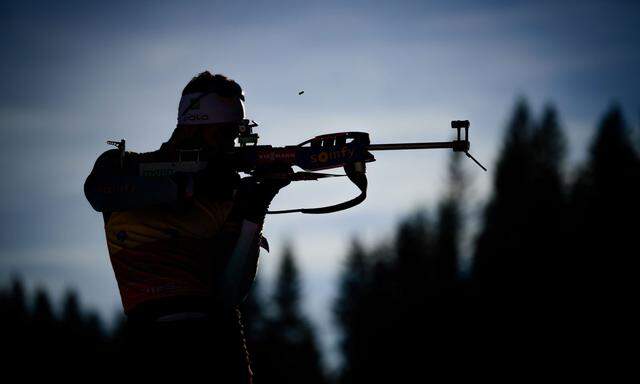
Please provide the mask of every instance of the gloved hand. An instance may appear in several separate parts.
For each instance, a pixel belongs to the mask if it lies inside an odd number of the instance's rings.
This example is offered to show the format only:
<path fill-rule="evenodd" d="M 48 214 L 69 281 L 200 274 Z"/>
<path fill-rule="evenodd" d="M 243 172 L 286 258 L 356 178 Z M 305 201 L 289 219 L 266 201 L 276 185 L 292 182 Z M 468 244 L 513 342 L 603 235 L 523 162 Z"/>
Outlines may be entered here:
<path fill-rule="evenodd" d="M 241 179 L 235 197 L 235 208 L 238 213 L 246 219 L 260 224 L 263 221 L 269 206 L 273 199 L 281 189 L 290 184 L 291 181 L 289 177 L 294 172 L 288 165 L 283 167 L 271 168 L 267 171 L 261 172 L 257 171 L 255 175 Z"/>

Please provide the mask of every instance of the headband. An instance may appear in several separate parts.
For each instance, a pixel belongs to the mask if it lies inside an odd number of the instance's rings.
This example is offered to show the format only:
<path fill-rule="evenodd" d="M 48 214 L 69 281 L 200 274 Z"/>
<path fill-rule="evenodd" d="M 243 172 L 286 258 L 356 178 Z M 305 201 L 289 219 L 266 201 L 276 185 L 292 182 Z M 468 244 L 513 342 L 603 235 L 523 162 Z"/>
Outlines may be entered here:
<path fill-rule="evenodd" d="M 239 98 L 231 97 L 224 97 L 214 93 L 191 93 L 182 96 L 180 100 L 178 114 L 178 124 L 187 125 L 195 125 L 242 121 L 245 117 L 243 102 Z"/>

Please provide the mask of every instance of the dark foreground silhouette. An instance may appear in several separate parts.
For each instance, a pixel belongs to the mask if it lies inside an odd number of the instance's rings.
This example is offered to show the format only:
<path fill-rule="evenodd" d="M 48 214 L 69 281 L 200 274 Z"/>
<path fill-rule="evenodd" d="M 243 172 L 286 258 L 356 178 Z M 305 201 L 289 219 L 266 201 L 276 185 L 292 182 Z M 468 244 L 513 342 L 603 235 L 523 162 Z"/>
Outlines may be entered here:
<path fill-rule="evenodd" d="M 461 367 L 471 368 L 470 362 L 506 370 L 516 362 L 536 363 L 532 370 L 547 369 L 554 358 L 562 361 L 600 354 L 626 338 L 631 317 L 624 315 L 634 305 L 638 285 L 635 241 L 640 205 L 640 159 L 630 131 L 618 106 L 611 107 L 599 123 L 584 163 L 568 171 L 564 163 L 566 143 L 557 112 L 549 106 L 538 120 L 533 118 L 525 101 L 519 101 L 507 127 L 495 170 L 492 191 L 477 228 L 467 228 L 469 207 L 464 205 L 469 182 L 459 158 L 452 157 L 449 168 L 449 190 L 432 214 L 420 210 L 398 224 L 393 240 L 383 244 L 364 244 L 354 240 L 341 275 L 339 293 L 334 306 L 335 319 L 340 332 L 341 369 L 330 374 L 324 371 L 314 329 L 300 308 L 302 285 L 291 249 L 283 259 L 274 293 L 264 298 L 258 282 L 242 309 L 255 383 L 321 383 L 331 381 L 346 383 L 400 382 L 437 378 L 444 367 L 450 377 Z M 3 346 L 12 358 L 29 356 L 29 364 L 73 358 L 103 361 L 125 355 L 131 330 L 124 320 L 111 332 L 106 332 L 97 316 L 81 310 L 76 294 L 70 291 L 60 309 L 53 309 L 45 290 L 27 294 L 18 279 L 0 293 L 0 330 Z M 192 364 L 190 373 L 213 370 L 210 377 L 215 378 L 215 364 L 223 364 L 223 358 L 211 358 L 216 348 L 208 349 L 195 332 L 192 346 L 206 361 L 199 368 Z M 461 254 L 473 255 L 472 267 L 461 269 Z M 172 343 L 155 341 L 155 350 L 171 349 Z M 462 247 L 470 230 L 477 234 L 467 248 Z"/>

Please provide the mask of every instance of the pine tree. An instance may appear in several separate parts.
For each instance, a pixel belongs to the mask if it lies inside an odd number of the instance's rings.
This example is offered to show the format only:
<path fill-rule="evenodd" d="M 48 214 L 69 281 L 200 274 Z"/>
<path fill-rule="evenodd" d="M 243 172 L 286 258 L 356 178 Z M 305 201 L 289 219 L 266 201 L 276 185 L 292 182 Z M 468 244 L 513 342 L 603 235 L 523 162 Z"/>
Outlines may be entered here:
<path fill-rule="evenodd" d="M 557 109 L 550 104 L 545 107 L 541 121 L 535 130 L 532 139 L 535 163 L 536 168 L 550 174 L 550 178 L 561 184 L 562 170 L 567 148 L 567 140 L 559 125 Z"/>
<path fill-rule="evenodd" d="M 541 121 L 537 125 L 532 138 L 533 158 L 534 162 L 532 190 L 530 194 L 531 209 L 529 219 L 529 234 L 536 238 L 528 242 L 531 246 L 529 254 L 532 258 L 526 262 L 527 280 L 529 295 L 543 305 L 550 305 L 554 301 L 560 301 L 565 295 L 565 280 L 570 276 L 567 237 L 568 213 L 563 170 L 566 153 L 566 139 L 558 121 L 558 116 L 554 107 L 550 105 L 545 108 Z"/>
<path fill-rule="evenodd" d="M 57 349 L 58 345 L 58 338 L 59 334 L 56 319 L 54 316 L 49 298 L 45 290 L 41 288 L 36 290 L 34 307 L 31 318 L 31 322 L 32 326 L 28 343 L 33 347 L 37 347 L 38 353 L 42 353 L 51 352 Z"/>
<path fill-rule="evenodd" d="M 341 340 L 340 344 L 343 360 L 343 369 L 341 373 L 340 382 L 345 383 L 354 383 L 361 382 L 367 368 L 367 353 L 369 349 L 369 338 L 367 325 L 368 297 L 368 281 L 370 272 L 365 251 L 358 240 L 354 239 L 347 257 L 346 264 L 342 272 L 339 293 L 334 306 L 334 312 L 337 323 L 341 331 Z"/>
<path fill-rule="evenodd" d="M 268 361 L 261 365 L 262 371 L 256 370 L 256 383 L 278 382 L 283 383 L 321 383 L 325 382 L 320 356 L 312 326 L 303 314 L 300 306 L 301 294 L 301 284 L 298 270 L 291 249 L 287 248 L 284 253 L 277 277 L 275 290 L 272 300 L 276 314 L 267 322 L 265 329 L 265 342 L 269 349 Z"/>
<path fill-rule="evenodd" d="M 15 329 L 15 327 L 20 328 L 24 328 L 26 325 L 28 312 L 27 314 L 25 291 L 21 280 L 15 278 L 12 283 L 7 299 L 8 299 L 6 310 L 6 314 L 3 316 L 3 320 L 6 320 L 11 328 Z"/>
<path fill-rule="evenodd" d="M 28 325 L 28 316 L 24 288 L 20 279 L 13 279 L 10 289 L 6 291 L 0 291 L 0 336 L 7 351 L 25 351 L 30 348 L 24 344 L 29 332 Z"/>
<path fill-rule="evenodd" d="M 60 347 L 65 349 L 65 354 L 73 353 L 74 354 L 88 352 L 83 350 L 85 347 L 83 343 L 85 335 L 83 333 L 83 324 L 82 317 L 79 306 L 78 297 L 74 291 L 68 291 L 66 294 L 64 299 L 61 320 L 62 330 L 62 336 L 65 341 Z"/>
<path fill-rule="evenodd" d="M 438 207 L 438 216 L 436 232 L 437 278 L 440 295 L 444 295 L 454 288 L 458 280 L 459 269 L 460 247 L 463 235 L 462 218 L 464 206 L 464 201 L 467 184 L 467 178 L 462 167 L 461 154 L 454 152 L 450 157 L 448 168 L 448 190 Z"/>
<path fill-rule="evenodd" d="M 253 372 L 269 372 L 269 367 L 264 365 L 269 363 L 269 358 L 270 350 L 265 338 L 266 315 L 262 295 L 262 285 L 257 275 L 253 283 L 250 291 L 247 297 L 241 305 L 242 321 L 244 328 L 244 332 L 251 360 L 251 366 Z"/>
<path fill-rule="evenodd" d="M 433 228 L 426 210 L 419 210 L 399 223 L 396 233 L 395 246 L 396 258 L 394 262 L 394 267 L 398 275 L 398 285 L 405 300 L 406 310 L 410 310 L 410 307 L 422 306 L 426 297 L 436 295 L 437 291 L 438 277 L 437 259 L 434 250 Z"/>
<path fill-rule="evenodd" d="M 66 326 L 70 327 L 76 330 L 80 329 L 82 321 L 82 316 L 80 312 L 79 302 L 77 295 L 74 291 L 67 291 L 63 304 L 62 316 L 62 320 Z"/>
<path fill-rule="evenodd" d="M 637 287 L 635 273 L 637 266 L 635 237 L 637 236 L 637 224 L 636 219 L 640 213 L 640 161 L 630 138 L 629 130 L 619 107 L 614 105 L 605 115 L 600 123 L 590 149 L 590 155 L 586 165 L 581 171 L 572 190 L 572 241 L 575 245 L 574 262 L 578 289 L 576 293 L 586 302 L 608 302 L 612 303 L 630 298 Z"/>
<path fill-rule="evenodd" d="M 485 297 L 508 299 L 521 295 L 526 284 L 527 264 L 533 256 L 529 251 L 533 239 L 530 233 L 529 218 L 534 208 L 531 202 L 531 194 L 533 190 L 534 168 L 532 145 L 532 123 L 528 106 L 524 100 L 519 100 L 507 128 L 503 144 L 496 167 L 493 193 L 485 209 L 482 229 L 477 240 L 473 263 L 472 275 L 476 289 Z"/>
<path fill-rule="evenodd" d="M 301 294 L 301 290 L 299 272 L 294 260 L 291 248 L 287 248 L 284 253 L 281 263 L 275 289 L 274 298 L 275 307 L 277 312 L 277 318 L 282 322 L 286 324 L 303 326 L 303 322 L 300 305 Z"/>
<path fill-rule="evenodd" d="M 435 252 L 433 230 L 428 214 L 425 210 L 419 210 L 400 222 L 397 227 L 390 260 L 380 260 L 374 264 L 370 291 L 365 302 L 371 302 L 367 307 L 365 325 L 367 332 L 365 336 L 368 340 L 368 366 L 366 374 L 361 382 L 384 381 L 407 381 L 412 377 L 414 368 L 430 356 L 431 349 L 420 348 L 428 337 L 437 334 L 433 320 L 437 312 L 434 306 L 438 293 L 438 285 L 437 256 Z M 386 253 L 383 245 L 382 252 Z"/>
<path fill-rule="evenodd" d="M 265 321 L 266 322 L 264 305 L 262 295 L 262 285 L 257 275 L 252 284 L 251 290 L 242 304 L 241 308 L 244 326 L 247 333 L 247 337 L 250 339 L 259 339 L 263 329 Z"/>

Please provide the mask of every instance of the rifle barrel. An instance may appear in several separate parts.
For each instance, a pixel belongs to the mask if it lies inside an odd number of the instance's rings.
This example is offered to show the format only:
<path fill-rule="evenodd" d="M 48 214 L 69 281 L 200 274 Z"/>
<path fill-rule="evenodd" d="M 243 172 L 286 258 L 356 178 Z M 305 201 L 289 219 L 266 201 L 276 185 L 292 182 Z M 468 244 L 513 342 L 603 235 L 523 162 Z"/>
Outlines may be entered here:
<path fill-rule="evenodd" d="M 454 142 L 424 142 L 422 143 L 406 143 L 384 144 L 372 144 L 367 147 L 367 150 L 371 151 L 384 150 L 397 150 L 420 149 L 444 149 L 453 148 Z"/>

